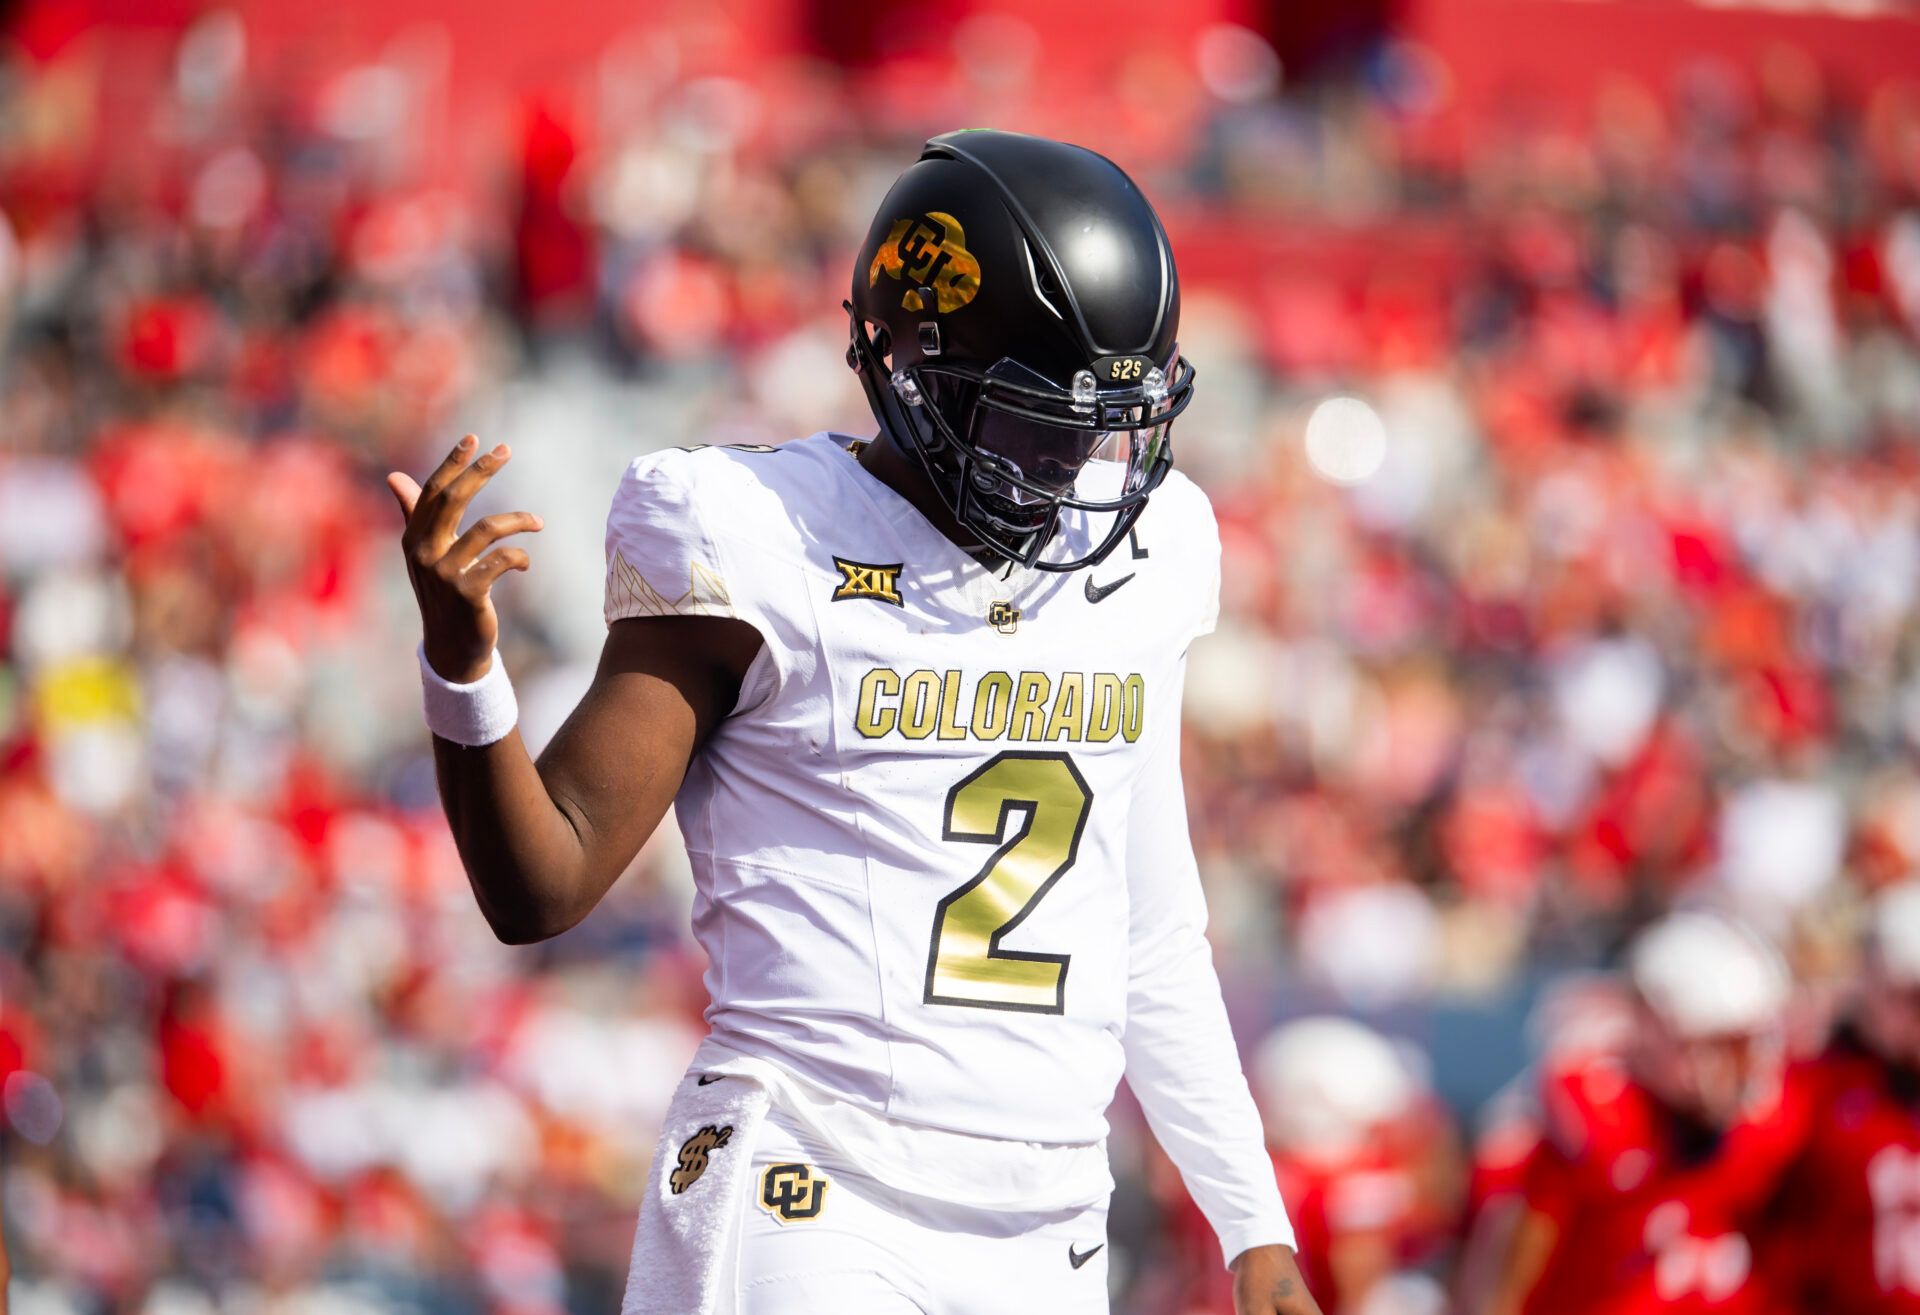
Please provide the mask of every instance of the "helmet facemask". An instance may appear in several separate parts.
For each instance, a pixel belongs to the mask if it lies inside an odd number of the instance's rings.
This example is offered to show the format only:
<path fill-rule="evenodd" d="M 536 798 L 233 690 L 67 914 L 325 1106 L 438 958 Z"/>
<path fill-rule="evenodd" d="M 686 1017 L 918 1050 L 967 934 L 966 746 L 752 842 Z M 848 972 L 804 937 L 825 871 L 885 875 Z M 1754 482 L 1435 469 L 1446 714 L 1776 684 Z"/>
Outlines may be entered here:
<path fill-rule="evenodd" d="M 1784 1034 L 1778 1026 L 1700 1036 L 1687 1035 L 1650 1011 L 1643 1019 L 1629 1051 L 1630 1066 L 1640 1082 L 1672 1110 L 1706 1129 L 1723 1133 L 1747 1117 L 1770 1106 L 1778 1098 L 1785 1062 Z"/>
<path fill-rule="evenodd" d="M 1191 399 L 1194 369 L 1174 351 L 1164 370 L 1156 366 L 1126 388 L 1099 389 L 1091 370 L 1081 370 L 1067 389 L 1009 358 L 986 367 L 931 358 L 889 370 L 877 345 L 855 317 L 851 352 L 878 415 L 896 441 L 915 452 L 946 505 L 983 548 L 1010 564 L 1045 571 L 1071 571 L 1102 561 L 1133 527 L 1149 496 L 1171 470 L 1170 424 Z M 1068 510 L 1113 519 L 1090 551 L 1069 560 L 1040 560 Z"/>
<path fill-rule="evenodd" d="M 1920 1073 L 1920 986 L 1896 979 L 1881 965 L 1870 961 L 1857 1013 L 1857 1022 L 1866 1043 L 1887 1062 Z"/>

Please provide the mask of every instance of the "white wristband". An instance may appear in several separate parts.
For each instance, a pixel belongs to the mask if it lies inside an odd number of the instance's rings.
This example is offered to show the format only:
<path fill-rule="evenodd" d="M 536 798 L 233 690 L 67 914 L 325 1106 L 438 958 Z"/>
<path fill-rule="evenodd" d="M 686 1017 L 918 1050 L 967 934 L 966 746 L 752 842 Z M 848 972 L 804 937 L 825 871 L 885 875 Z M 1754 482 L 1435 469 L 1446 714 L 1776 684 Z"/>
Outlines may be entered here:
<path fill-rule="evenodd" d="M 419 650 L 426 724 L 432 733 L 442 739 L 468 747 L 481 747 L 502 740 L 518 722 L 517 699 L 497 650 L 492 654 L 488 670 L 479 680 L 462 685 L 443 680 L 426 661 L 423 644 Z"/>

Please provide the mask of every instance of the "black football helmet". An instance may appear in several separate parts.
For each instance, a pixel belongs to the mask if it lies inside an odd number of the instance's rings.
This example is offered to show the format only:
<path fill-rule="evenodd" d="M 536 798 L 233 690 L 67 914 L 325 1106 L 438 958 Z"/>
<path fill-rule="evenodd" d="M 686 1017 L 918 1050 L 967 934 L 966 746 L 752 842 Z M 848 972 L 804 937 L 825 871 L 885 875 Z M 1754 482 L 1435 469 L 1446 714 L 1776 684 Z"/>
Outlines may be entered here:
<path fill-rule="evenodd" d="M 973 129 L 936 136 L 891 188 L 861 249 L 853 276 L 848 362 L 859 374 L 876 418 L 890 438 L 917 457 L 954 516 L 992 553 L 1012 565 L 1068 572 L 1101 561 L 1128 533 L 1173 462 L 1168 429 L 1192 396 L 1194 369 L 1177 355 L 1178 280 L 1166 232 L 1137 185 L 1112 161 L 1081 147 L 1014 133 Z M 1067 510 L 1112 518 L 1103 534 L 1095 521 L 1091 551 L 1070 560 L 1041 560 Z"/>

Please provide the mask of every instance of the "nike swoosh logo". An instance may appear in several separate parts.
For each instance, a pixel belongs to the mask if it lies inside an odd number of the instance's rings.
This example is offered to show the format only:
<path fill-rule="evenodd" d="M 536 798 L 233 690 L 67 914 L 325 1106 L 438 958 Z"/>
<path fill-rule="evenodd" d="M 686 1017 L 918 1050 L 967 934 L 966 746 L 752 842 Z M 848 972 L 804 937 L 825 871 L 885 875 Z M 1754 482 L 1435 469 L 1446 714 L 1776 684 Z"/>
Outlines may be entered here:
<path fill-rule="evenodd" d="M 729 1075 L 723 1074 L 710 1074 L 701 1075 L 696 1084 L 702 1086 L 708 1085 L 723 1079 Z"/>
<path fill-rule="evenodd" d="M 1135 577 L 1135 573 L 1130 573 L 1105 585 L 1097 585 L 1089 575 L 1085 580 L 1085 598 L 1091 603 L 1098 603 L 1119 589 Z"/>
<path fill-rule="evenodd" d="M 1076 1270 L 1085 1265 L 1098 1251 L 1102 1250 L 1105 1244 L 1099 1244 L 1083 1253 L 1077 1251 L 1071 1242 L 1069 1248 L 1069 1258 L 1071 1267 Z"/>

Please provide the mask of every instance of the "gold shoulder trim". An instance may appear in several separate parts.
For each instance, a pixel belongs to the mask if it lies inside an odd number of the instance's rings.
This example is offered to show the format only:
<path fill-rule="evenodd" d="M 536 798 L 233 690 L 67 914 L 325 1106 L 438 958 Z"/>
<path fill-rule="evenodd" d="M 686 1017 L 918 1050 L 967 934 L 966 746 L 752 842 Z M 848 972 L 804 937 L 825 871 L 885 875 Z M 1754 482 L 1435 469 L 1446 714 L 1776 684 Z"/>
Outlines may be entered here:
<path fill-rule="evenodd" d="M 616 550 L 608 569 L 609 613 L 620 617 L 640 615 L 697 615 L 731 617 L 734 613 L 727 585 L 720 574 L 697 560 L 691 563 L 687 588 L 677 596 L 670 597 L 652 584 Z"/>

